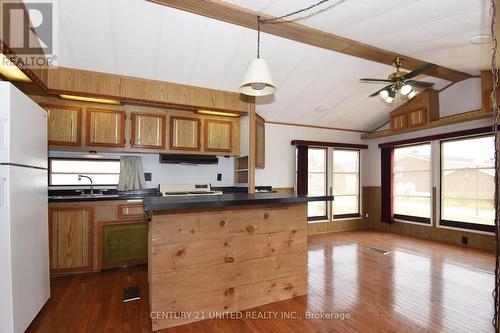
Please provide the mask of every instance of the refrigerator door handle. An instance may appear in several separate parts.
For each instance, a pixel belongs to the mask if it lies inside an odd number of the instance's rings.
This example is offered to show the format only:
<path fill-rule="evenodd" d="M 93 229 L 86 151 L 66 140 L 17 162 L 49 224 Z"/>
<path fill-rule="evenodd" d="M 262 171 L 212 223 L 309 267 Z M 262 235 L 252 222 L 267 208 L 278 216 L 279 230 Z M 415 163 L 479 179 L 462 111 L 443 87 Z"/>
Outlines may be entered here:
<path fill-rule="evenodd" d="M 8 120 L 4 118 L 2 119 L 0 119 L 0 150 L 7 150 L 8 140 L 8 130 L 7 132 Z"/>
<path fill-rule="evenodd" d="M 3 210 L 7 210 L 7 178 L 0 178 L 0 209 Z"/>

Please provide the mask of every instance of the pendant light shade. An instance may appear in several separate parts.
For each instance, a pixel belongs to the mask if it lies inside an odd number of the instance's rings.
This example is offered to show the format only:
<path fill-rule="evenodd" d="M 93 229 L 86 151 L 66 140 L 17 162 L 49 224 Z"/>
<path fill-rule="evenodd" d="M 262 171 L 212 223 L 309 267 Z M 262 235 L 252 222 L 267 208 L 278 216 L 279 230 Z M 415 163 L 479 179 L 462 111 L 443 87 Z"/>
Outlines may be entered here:
<path fill-rule="evenodd" d="M 250 62 L 245 75 L 242 83 L 240 87 L 240 93 L 251 96 L 265 96 L 273 94 L 276 88 L 270 72 L 266 61 L 264 59 L 256 58 Z"/>

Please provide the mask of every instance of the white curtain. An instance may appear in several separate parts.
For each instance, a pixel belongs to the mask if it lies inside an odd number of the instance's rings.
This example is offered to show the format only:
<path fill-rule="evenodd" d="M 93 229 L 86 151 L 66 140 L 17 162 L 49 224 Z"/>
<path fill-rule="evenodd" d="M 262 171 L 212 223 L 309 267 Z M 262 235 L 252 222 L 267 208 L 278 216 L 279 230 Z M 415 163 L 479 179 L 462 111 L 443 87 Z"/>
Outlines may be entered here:
<path fill-rule="evenodd" d="M 141 189 L 145 188 L 145 184 L 144 173 L 142 164 L 142 160 L 140 156 L 120 156 L 120 172 L 118 188 L 119 191 L 132 190 Z"/>

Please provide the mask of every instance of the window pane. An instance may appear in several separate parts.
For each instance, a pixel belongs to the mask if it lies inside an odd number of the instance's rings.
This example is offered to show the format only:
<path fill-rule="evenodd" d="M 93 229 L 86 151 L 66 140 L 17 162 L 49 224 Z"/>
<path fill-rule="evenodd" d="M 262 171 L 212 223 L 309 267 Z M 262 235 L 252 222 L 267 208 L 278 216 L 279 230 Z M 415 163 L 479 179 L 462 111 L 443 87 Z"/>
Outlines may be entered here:
<path fill-rule="evenodd" d="M 308 195 L 317 195 L 319 196 L 327 194 L 326 179 L 326 156 L 327 150 L 322 148 L 308 148 Z M 312 202 L 308 204 L 308 216 L 310 217 L 327 216 L 327 207 L 326 202 Z"/>
<path fill-rule="evenodd" d="M 418 145 L 394 148 L 393 192 L 394 214 L 417 217 L 431 218 L 431 144 L 420 144 Z"/>
<path fill-rule="evenodd" d="M 494 207 L 494 155 L 494 136 L 446 141 L 441 144 L 442 163 L 441 178 L 441 220 L 486 225 L 494 225 L 495 212 Z"/>
<path fill-rule="evenodd" d="M 394 213 L 396 214 L 420 217 L 430 218 L 430 198 L 423 197 L 401 196 L 396 196 L 394 199 Z"/>
<path fill-rule="evenodd" d="M 325 174 L 313 174 L 309 173 L 308 178 L 308 195 L 325 195 L 326 193 L 326 189 Z"/>
<path fill-rule="evenodd" d="M 309 149 L 308 150 L 308 172 L 320 172 L 324 173 L 326 168 L 326 150 L 324 149 L 317 149 L 311 148 Z"/>
<path fill-rule="evenodd" d="M 431 175 L 429 171 L 402 172 L 396 171 L 394 177 L 394 190 L 396 195 L 428 196 L 430 196 L 430 179 Z"/>
<path fill-rule="evenodd" d="M 309 202 L 308 205 L 308 216 L 310 217 L 314 217 L 325 216 L 326 218 L 326 202 Z"/>
<path fill-rule="evenodd" d="M 335 173 L 342 172 L 346 172 L 357 173 L 359 168 L 359 151 L 347 150 L 341 150 L 335 149 L 333 153 L 333 161 L 334 163 L 333 168 L 334 168 L 333 172 Z"/>
<path fill-rule="evenodd" d="M 444 199 L 443 202 L 442 215 L 442 219 L 446 220 L 488 225 L 494 225 L 494 218 L 495 214 L 494 205 L 494 201 L 484 201 L 460 199 Z"/>
<path fill-rule="evenodd" d="M 359 214 L 359 151 L 353 150 L 333 149 L 333 168 L 332 181 L 334 200 L 332 204 L 332 215 Z"/>
<path fill-rule="evenodd" d="M 97 160 L 75 159 L 60 159 L 52 158 L 50 161 L 50 185 L 89 185 L 90 181 L 83 177 L 79 182 L 78 175 L 81 174 L 91 177 L 94 185 L 117 185 L 118 183 L 120 171 L 120 164 L 119 160 Z"/>
<path fill-rule="evenodd" d="M 489 136 L 487 137 L 476 138 L 461 140 L 442 142 L 443 170 L 469 168 L 494 168 L 494 136 Z"/>
<path fill-rule="evenodd" d="M 358 204 L 358 196 L 336 196 L 334 197 L 333 206 L 333 215 L 354 214 L 359 213 Z"/>
<path fill-rule="evenodd" d="M 430 167 L 431 145 L 429 144 L 420 145 L 396 148 L 394 151 L 394 157 L 395 171 L 398 172 L 412 171 L 425 170 L 430 170 L 431 166 Z"/>
<path fill-rule="evenodd" d="M 358 174 L 335 174 L 335 177 L 333 179 L 334 196 L 337 195 L 346 195 L 350 194 L 353 195 L 357 195 L 359 191 Z"/>

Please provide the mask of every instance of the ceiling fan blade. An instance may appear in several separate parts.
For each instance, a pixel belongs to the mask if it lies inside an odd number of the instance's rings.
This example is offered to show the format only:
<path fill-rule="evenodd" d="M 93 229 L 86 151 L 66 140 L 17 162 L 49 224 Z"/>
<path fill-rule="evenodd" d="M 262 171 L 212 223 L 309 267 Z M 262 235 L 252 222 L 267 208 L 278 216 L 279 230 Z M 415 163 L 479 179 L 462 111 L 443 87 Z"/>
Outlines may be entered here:
<path fill-rule="evenodd" d="M 381 91 L 385 89 L 391 88 L 392 87 L 392 83 L 391 85 L 388 85 L 381 89 L 377 91 L 370 95 L 369 96 L 369 97 L 373 97 L 378 95 L 380 92 Z"/>
<path fill-rule="evenodd" d="M 383 83 L 389 82 L 388 83 L 392 82 L 391 80 L 383 79 L 364 78 L 363 78 L 359 80 L 361 81 L 359 82 L 366 83 L 370 83 L 374 82 L 374 83 L 378 82 Z"/>
<path fill-rule="evenodd" d="M 436 67 L 437 67 L 437 65 L 429 63 L 428 63 L 423 66 L 418 68 L 411 72 L 405 75 L 400 79 L 405 80 L 406 80 L 417 76 L 433 69 Z"/>
<path fill-rule="evenodd" d="M 408 84 L 409 84 L 414 87 L 421 88 L 430 88 L 434 86 L 436 84 L 432 82 L 420 81 L 414 80 L 410 80 L 405 82 Z"/>

